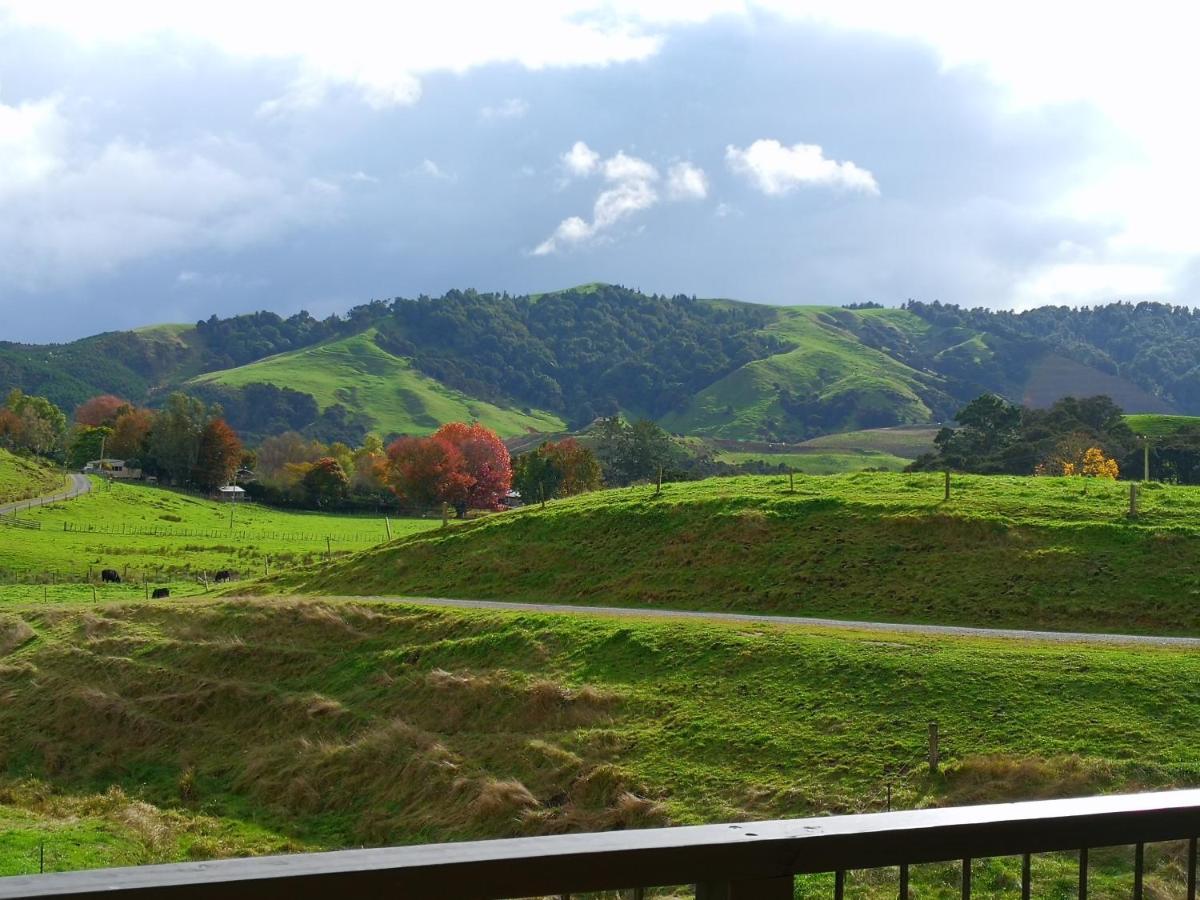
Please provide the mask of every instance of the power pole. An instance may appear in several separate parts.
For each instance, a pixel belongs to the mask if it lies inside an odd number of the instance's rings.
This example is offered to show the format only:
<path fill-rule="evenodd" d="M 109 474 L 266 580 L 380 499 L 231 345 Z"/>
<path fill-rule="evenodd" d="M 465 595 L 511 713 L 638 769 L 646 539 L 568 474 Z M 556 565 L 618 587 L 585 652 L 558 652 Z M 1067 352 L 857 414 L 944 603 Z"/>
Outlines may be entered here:
<path fill-rule="evenodd" d="M 1143 482 L 1150 482 L 1150 441 L 1148 436 L 1143 436 L 1144 446 L 1144 469 Z"/>

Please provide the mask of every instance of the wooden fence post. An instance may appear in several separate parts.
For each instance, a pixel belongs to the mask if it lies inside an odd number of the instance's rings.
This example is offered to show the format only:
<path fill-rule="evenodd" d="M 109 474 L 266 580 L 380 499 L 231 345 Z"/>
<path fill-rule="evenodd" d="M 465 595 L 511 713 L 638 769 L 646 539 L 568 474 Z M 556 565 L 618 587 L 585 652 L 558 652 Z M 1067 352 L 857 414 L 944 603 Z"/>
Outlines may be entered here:
<path fill-rule="evenodd" d="M 1136 518 L 1138 514 L 1137 502 L 1138 492 L 1137 484 L 1134 482 L 1130 482 L 1128 518 Z"/>
<path fill-rule="evenodd" d="M 331 561 L 332 557 L 331 552 L 331 538 L 327 534 L 326 538 L 327 544 L 327 561 Z"/>
<path fill-rule="evenodd" d="M 392 539 L 392 535 L 390 527 L 390 518 L 385 516 L 385 526 L 387 538 L 389 541 Z"/>
<path fill-rule="evenodd" d="M 951 481 L 950 470 L 945 470 L 944 491 L 944 501 L 949 501 L 951 498 Z"/>

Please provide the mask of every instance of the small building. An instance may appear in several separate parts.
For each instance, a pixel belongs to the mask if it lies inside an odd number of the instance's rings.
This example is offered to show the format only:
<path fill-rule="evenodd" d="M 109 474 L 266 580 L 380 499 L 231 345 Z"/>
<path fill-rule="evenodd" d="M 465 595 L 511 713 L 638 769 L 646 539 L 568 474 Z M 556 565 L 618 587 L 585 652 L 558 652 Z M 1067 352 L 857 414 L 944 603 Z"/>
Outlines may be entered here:
<path fill-rule="evenodd" d="M 225 502 L 236 502 L 244 499 L 245 490 L 239 486 L 231 485 L 228 485 L 217 488 L 218 499 Z"/>
<path fill-rule="evenodd" d="M 128 479 L 135 480 L 141 478 L 142 473 L 141 469 L 127 467 L 125 460 L 106 458 L 87 462 L 82 470 L 84 474 L 97 474 L 116 479 Z"/>

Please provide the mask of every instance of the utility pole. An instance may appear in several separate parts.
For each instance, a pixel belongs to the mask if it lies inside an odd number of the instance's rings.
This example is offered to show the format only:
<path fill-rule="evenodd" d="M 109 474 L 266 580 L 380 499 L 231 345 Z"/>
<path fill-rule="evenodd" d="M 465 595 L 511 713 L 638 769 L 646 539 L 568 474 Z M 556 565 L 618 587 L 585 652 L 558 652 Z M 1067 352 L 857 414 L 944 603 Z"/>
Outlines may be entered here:
<path fill-rule="evenodd" d="M 1148 436 L 1143 436 L 1144 462 L 1144 469 L 1143 482 L 1150 482 L 1150 440 Z"/>

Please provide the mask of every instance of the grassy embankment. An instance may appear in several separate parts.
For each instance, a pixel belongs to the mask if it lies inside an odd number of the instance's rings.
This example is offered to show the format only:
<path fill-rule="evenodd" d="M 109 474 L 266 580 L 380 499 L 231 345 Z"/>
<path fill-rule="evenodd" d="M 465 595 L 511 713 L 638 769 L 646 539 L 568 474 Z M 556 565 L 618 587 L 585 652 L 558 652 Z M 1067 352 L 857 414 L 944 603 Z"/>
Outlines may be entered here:
<path fill-rule="evenodd" d="M 13 454 L 6 450 L 0 448 L 0 504 L 28 499 L 54 493 L 66 487 L 66 478 L 61 472 L 36 460 Z"/>
<path fill-rule="evenodd" d="M 0 599 L 92 600 L 91 588 L 78 582 L 103 568 L 116 569 L 125 579 L 175 583 L 173 593 L 195 586 L 202 573 L 227 568 L 240 577 L 262 576 L 265 564 L 277 569 L 357 550 L 387 539 L 383 517 L 345 516 L 275 510 L 247 502 L 235 506 L 231 530 L 229 505 L 146 485 L 114 483 L 110 486 L 96 478 L 92 492 L 76 499 L 23 512 L 21 518 L 41 523 L 41 530 L 3 529 L 0 551 Z M 407 535 L 440 525 L 436 520 L 395 519 L 390 522 L 393 536 Z M 142 586 L 123 584 L 98 587 L 103 599 L 131 598 L 144 595 Z"/>
<path fill-rule="evenodd" d="M 605 491 L 486 518 L 446 532 L 432 532 L 377 547 L 324 567 L 295 569 L 260 589 L 308 593 L 405 594 L 832 616 L 853 619 L 1055 629 L 1200 634 L 1200 577 L 1194 564 L 1200 553 L 1200 489 L 1154 485 L 1142 490 L 1138 519 L 1127 519 L 1129 484 L 1082 479 L 954 476 L 951 501 L 944 502 L 941 474 L 862 474 L 797 479 L 791 494 L 786 476 L 748 477 L 666 485 L 657 499 L 652 486 Z"/>
<path fill-rule="evenodd" d="M 44 839 L 52 868 L 235 854 L 882 809 L 888 784 L 899 807 L 1188 784 L 1200 782 L 1200 657 L 1191 652 L 843 633 L 785 627 L 451 611 L 368 601 L 211 600 L 76 607 L 8 606 L 0 630 L 0 772 L 0 873 L 28 872 Z M 1126 850 L 1092 854 L 1095 896 L 1128 894 Z M 1035 869 L 1039 897 L 1066 893 L 1075 875 L 1072 860 L 1044 856 Z M 1016 862 L 976 863 L 978 896 L 1012 890 Z M 924 867 L 913 874 L 921 896 L 952 895 L 953 867 Z M 940 722 L 947 767 L 932 779 L 924 766 L 926 724 Z M 894 872 L 851 876 L 859 896 L 891 894 Z M 1178 853 L 1151 850 L 1152 880 L 1178 877 Z M 827 892 L 829 885 L 818 878 L 800 889 Z"/>
<path fill-rule="evenodd" d="M 377 345 L 373 328 L 360 334 L 263 359 L 240 367 L 206 374 L 193 379 L 195 383 L 210 383 L 236 387 L 258 382 L 271 383 L 311 394 L 323 410 L 336 403 L 369 416 L 380 433 L 430 433 L 446 422 L 476 420 L 504 436 L 520 435 L 530 431 L 555 432 L 565 430 L 565 422 L 551 413 L 503 408 L 458 392 L 414 369 L 410 360 L 392 355 Z"/>
<path fill-rule="evenodd" d="M 1192 427 L 1200 425 L 1200 416 L 1156 414 L 1129 414 L 1123 417 L 1134 433 L 1141 436 L 1148 436 L 1152 438 L 1169 436 L 1185 427 Z"/>
<path fill-rule="evenodd" d="M 799 473 L 810 475 L 839 474 L 866 470 L 901 471 L 920 455 L 933 449 L 933 437 L 938 430 L 936 426 L 917 425 L 869 429 L 821 436 L 798 444 L 784 444 L 723 440 L 715 442 L 718 447 L 718 460 L 734 464 L 759 461 L 769 465 L 784 465 Z"/>

